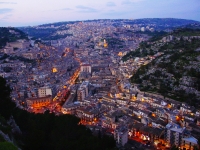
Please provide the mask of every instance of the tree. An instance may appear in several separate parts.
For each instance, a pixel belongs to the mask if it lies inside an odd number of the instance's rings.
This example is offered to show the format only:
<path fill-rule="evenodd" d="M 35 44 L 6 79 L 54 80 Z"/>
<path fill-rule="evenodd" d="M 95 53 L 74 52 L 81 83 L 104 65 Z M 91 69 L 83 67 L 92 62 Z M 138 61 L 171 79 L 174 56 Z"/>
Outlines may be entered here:
<path fill-rule="evenodd" d="M 198 150 L 200 149 L 196 146 L 194 146 L 194 150 Z"/>
<path fill-rule="evenodd" d="M 175 146 L 172 146 L 170 150 L 179 150 L 179 148 Z"/>
<path fill-rule="evenodd" d="M 200 136 L 196 139 L 199 141 L 197 141 L 199 149 L 200 149 Z"/>
<path fill-rule="evenodd" d="M 5 78 L 4 80 L 1 76 L 0 78 L 0 114 L 7 119 L 11 116 L 12 112 L 15 107 L 15 103 L 11 101 L 10 94 L 11 90 L 6 84 Z"/>
<path fill-rule="evenodd" d="M 17 150 L 19 149 L 12 144 L 13 143 L 6 142 L 0 142 L 0 150 Z"/>

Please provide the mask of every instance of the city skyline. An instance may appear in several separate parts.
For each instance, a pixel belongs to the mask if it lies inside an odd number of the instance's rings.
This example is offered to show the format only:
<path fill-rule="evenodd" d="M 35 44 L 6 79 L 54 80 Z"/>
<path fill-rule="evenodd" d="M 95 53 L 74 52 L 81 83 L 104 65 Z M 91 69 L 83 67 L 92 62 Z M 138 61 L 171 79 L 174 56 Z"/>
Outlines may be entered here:
<path fill-rule="evenodd" d="M 200 21 L 200 0 L 193 0 L 189 1 L 185 0 L 170 0 L 166 1 L 154 0 L 149 1 L 149 0 L 110 0 L 94 1 L 90 0 L 84 1 L 78 0 L 70 1 L 70 3 L 63 0 L 56 0 L 58 1 L 50 0 L 37 1 L 39 0 L 32 1 L 28 0 L 27 1 L 17 0 L 0 0 L 0 26 L 11 26 L 15 27 L 19 26 L 38 25 L 48 23 L 67 21 L 89 20 L 98 19 L 127 19 L 150 18 L 175 18 L 188 19 Z"/>

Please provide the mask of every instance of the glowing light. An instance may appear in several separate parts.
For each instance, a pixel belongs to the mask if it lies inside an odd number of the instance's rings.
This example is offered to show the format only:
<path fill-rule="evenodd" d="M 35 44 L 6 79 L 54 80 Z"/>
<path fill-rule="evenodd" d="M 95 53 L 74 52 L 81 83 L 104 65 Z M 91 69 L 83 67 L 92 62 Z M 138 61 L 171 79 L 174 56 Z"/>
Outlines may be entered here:
<path fill-rule="evenodd" d="M 58 68 L 53 68 L 52 71 L 54 73 L 58 72 L 57 69 Z"/>
<path fill-rule="evenodd" d="M 123 54 L 124 53 L 120 52 L 119 51 L 118 56 L 123 56 Z"/>
<path fill-rule="evenodd" d="M 133 98 L 132 96 L 132 100 L 136 100 L 136 99 L 135 95 Z"/>
<path fill-rule="evenodd" d="M 170 108 L 172 107 L 169 103 L 167 107 Z"/>
<path fill-rule="evenodd" d="M 106 43 L 104 43 L 104 48 L 107 48 L 108 46 L 108 44 Z"/>
<path fill-rule="evenodd" d="M 179 121 L 181 118 L 178 116 L 176 116 L 176 120 Z"/>
<path fill-rule="evenodd" d="M 107 48 L 108 46 L 108 44 L 104 38 L 104 48 Z"/>

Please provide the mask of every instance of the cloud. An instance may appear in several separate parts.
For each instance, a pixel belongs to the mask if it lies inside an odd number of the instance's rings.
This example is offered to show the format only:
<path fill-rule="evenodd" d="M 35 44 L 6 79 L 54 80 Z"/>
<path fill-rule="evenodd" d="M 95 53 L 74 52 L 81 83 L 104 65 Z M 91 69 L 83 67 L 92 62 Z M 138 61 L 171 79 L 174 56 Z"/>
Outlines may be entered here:
<path fill-rule="evenodd" d="M 0 2 L 0 4 L 18 4 L 15 2 Z"/>
<path fill-rule="evenodd" d="M 9 19 L 12 15 L 13 14 L 7 14 L 9 15 L 5 15 L 2 19 L 1 17 L 1 20 L 5 20 Z"/>
<path fill-rule="evenodd" d="M 46 12 L 59 11 L 64 11 L 73 10 L 69 8 L 61 8 L 63 9 L 58 9 L 50 10 L 40 11 L 42 12 Z"/>
<path fill-rule="evenodd" d="M 7 8 L 0 8 L 0 14 L 3 14 L 8 13 L 12 11 L 13 11 L 13 9 Z"/>
<path fill-rule="evenodd" d="M 125 14 L 125 16 L 131 12 L 124 11 L 120 11 L 110 10 L 108 11 L 103 13 L 103 15 L 110 16 L 108 17 L 112 16 L 113 19 L 113 17 L 116 18 L 120 19 L 120 17 L 124 16 Z"/>
<path fill-rule="evenodd" d="M 122 5 L 129 5 L 139 2 L 143 1 L 145 0 L 124 0 L 122 3 Z"/>
<path fill-rule="evenodd" d="M 116 6 L 117 5 L 113 2 L 107 2 L 107 4 L 106 5 L 110 7 Z"/>
<path fill-rule="evenodd" d="M 64 11 L 73 10 L 69 8 L 61 8 L 63 9 L 58 9 L 52 11 Z M 50 9 L 50 11 L 51 11 L 51 10 Z"/>
<path fill-rule="evenodd" d="M 127 0 L 126 0 L 122 2 L 122 5 L 128 5 L 132 4 L 131 1 Z"/>
<path fill-rule="evenodd" d="M 79 12 L 88 13 L 94 12 L 97 12 L 98 10 L 93 8 L 84 6 L 83 5 L 79 5 L 75 7 L 79 9 L 78 13 Z"/>
<path fill-rule="evenodd" d="M 69 8 L 62 8 L 64 9 L 60 9 L 63 10 L 73 10 Z"/>

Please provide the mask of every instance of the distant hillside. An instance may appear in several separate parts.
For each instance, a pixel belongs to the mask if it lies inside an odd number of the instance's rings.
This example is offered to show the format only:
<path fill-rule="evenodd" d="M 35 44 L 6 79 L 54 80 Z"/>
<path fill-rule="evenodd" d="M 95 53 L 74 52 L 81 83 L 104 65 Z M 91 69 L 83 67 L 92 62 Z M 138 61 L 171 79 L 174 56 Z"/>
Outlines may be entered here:
<path fill-rule="evenodd" d="M 159 26 L 174 26 L 174 27 L 178 26 L 185 25 L 193 23 L 197 23 L 198 21 L 184 19 L 168 18 L 145 18 L 141 19 L 134 19 L 131 21 L 130 22 L 138 24 L 155 24 Z"/>
<path fill-rule="evenodd" d="M 71 34 L 57 34 L 57 31 L 62 32 L 62 31 L 66 31 L 70 28 L 66 27 L 67 24 L 73 24 L 73 22 L 60 22 L 58 23 L 54 23 L 41 25 L 36 27 L 24 27 L 18 28 L 30 36 L 34 39 L 51 40 L 55 40 L 63 38 L 66 38 L 67 36 L 71 36 Z"/>
<path fill-rule="evenodd" d="M 200 29 L 200 22 L 196 22 L 198 23 L 187 24 L 189 25 L 183 26 L 183 28 L 197 29 Z"/>
<path fill-rule="evenodd" d="M 27 39 L 27 35 L 25 33 L 18 29 L 14 28 L 10 28 L 0 27 L 0 48 L 4 47 L 5 46 L 7 42 L 15 42 L 16 40 L 23 39 Z"/>
<path fill-rule="evenodd" d="M 183 102 L 187 102 L 191 105 L 196 106 L 200 106 L 200 53 L 200 30 L 196 29 L 178 29 L 166 36 L 157 41 L 151 42 L 145 42 L 140 44 L 140 48 L 135 51 L 129 53 L 122 59 L 131 59 L 137 56 L 138 57 L 153 55 L 161 51 L 164 54 L 157 58 L 147 65 L 142 67 L 135 73 L 131 79 L 131 83 L 137 83 L 142 91 L 147 91 L 159 93 L 163 95 Z"/>
<path fill-rule="evenodd" d="M 142 33 L 151 36 L 151 37 L 148 41 L 140 43 L 139 48 L 134 51 L 132 51 L 128 53 L 124 56 L 122 58 L 123 61 L 126 61 L 133 58 L 138 57 L 144 57 L 149 55 L 153 55 L 157 53 L 158 52 L 163 52 L 168 46 L 170 49 L 170 43 L 164 43 L 161 41 L 168 41 L 170 38 L 170 36 L 173 40 L 173 37 L 183 38 L 185 36 L 189 37 L 194 36 L 200 36 L 200 29 L 182 28 L 178 28 L 174 30 L 171 32 L 170 33 L 162 31 L 158 32 L 158 31 L 153 32 L 147 31 Z M 180 46 L 179 40 L 176 46 L 174 43 L 172 48 L 181 48 L 184 46 L 180 47 L 179 44 Z M 156 46 L 159 44 L 161 46 Z M 141 33 L 140 31 L 139 33 Z M 174 42 L 176 42 L 175 40 Z"/>
<path fill-rule="evenodd" d="M 101 22 L 105 21 L 105 22 L 109 21 L 110 22 L 116 27 L 121 27 L 124 25 L 132 25 L 136 24 L 146 26 L 153 27 L 154 29 L 159 31 L 168 29 L 173 29 L 173 28 L 185 26 L 191 24 L 200 23 L 197 21 L 183 19 L 163 18 L 146 18 L 144 19 L 137 19 L 133 20 L 127 19 L 106 19 L 90 20 L 86 20 L 82 22 L 97 22 L 101 21 Z M 69 29 L 66 25 L 76 23 L 81 21 L 70 21 L 68 22 L 62 22 L 52 23 L 40 25 L 33 27 L 24 27 L 18 28 L 21 30 L 26 33 L 30 36 L 36 39 L 49 40 L 54 40 L 64 38 L 71 35 L 71 34 L 58 35 L 57 32 L 58 31 L 65 31 Z"/>
<path fill-rule="evenodd" d="M 148 26 L 150 25 L 156 29 L 154 30 L 162 31 L 160 30 L 173 29 L 179 27 L 183 27 L 188 25 L 191 24 L 200 23 L 197 21 L 184 19 L 168 18 L 145 18 L 143 19 L 135 19 L 124 21 L 125 24 L 133 25 L 134 24 L 139 24 L 144 26 Z M 121 24 L 118 23 L 114 25 L 116 25 L 117 26 Z"/>
<path fill-rule="evenodd" d="M 63 22 L 58 22 L 45 24 L 39 25 L 41 27 L 54 26 L 56 27 L 68 24 L 73 24 L 79 21 L 65 21 Z"/>
<path fill-rule="evenodd" d="M 176 27 L 177 26 L 181 26 L 191 24 L 200 23 L 199 21 L 185 19 L 169 18 L 143 18 L 139 19 L 97 19 L 93 20 L 73 21 L 66 21 L 60 22 L 50 23 L 39 25 L 37 26 L 40 27 L 55 26 L 55 27 L 64 25 L 69 24 L 73 24 L 79 22 L 94 22 L 103 21 L 118 22 L 122 22 L 130 24 L 155 24 L 159 26 L 172 26 Z"/>

